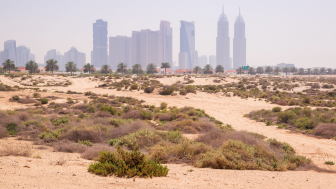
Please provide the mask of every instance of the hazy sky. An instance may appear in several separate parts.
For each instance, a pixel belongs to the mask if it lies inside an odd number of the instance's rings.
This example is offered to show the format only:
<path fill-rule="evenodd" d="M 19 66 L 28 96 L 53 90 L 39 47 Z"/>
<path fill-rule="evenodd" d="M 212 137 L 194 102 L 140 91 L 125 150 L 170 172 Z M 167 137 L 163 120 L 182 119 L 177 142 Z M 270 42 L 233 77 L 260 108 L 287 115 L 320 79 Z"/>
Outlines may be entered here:
<path fill-rule="evenodd" d="M 17 46 L 22 45 L 29 47 L 36 56 L 36 61 L 42 64 L 44 56 L 49 49 L 56 49 L 63 54 L 73 45 L 81 52 L 86 53 L 87 62 L 91 61 L 90 55 L 92 48 L 92 24 L 98 19 L 102 19 L 108 22 L 108 36 L 124 35 L 131 36 L 132 31 L 138 31 L 144 29 L 159 30 L 160 20 L 170 21 L 173 29 L 173 60 L 178 61 L 180 20 L 195 21 L 196 49 L 200 55 L 216 55 L 216 43 L 217 23 L 223 4 L 228 18 L 231 42 L 231 55 L 232 53 L 232 45 L 234 22 L 238 14 L 239 5 L 246 24 L 247 52 L 247 64 L 254 66 L 259 65 L 274 65 L 281 62 L 293 63 L 298 67 L 305 67 L 322 66 L 336 68 L 336 0 L 168 0 L 68 0 L 0 0 L 0 50 L 3 50 L 3 42 L 10 39 L 16 40 Z"/>

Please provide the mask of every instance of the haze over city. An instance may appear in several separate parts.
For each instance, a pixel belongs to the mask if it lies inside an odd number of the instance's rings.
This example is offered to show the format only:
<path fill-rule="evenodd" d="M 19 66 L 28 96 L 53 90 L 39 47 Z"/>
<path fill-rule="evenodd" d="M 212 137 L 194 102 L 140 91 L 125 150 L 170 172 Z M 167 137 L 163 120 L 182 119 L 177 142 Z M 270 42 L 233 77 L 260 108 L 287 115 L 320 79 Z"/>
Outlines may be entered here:
<path fill-rule="evenodd" d="M 16 46 L 23 45 L 30 48 L 35 57 L 37 63 L 44 63 L 44 57 L 49 50 L 56 49 L 63 54 L 73 46 L 79 51 L 86 54 L 86 62 L 91 62 L 91 56 L 93 36 L 92 24 L 101 19 L 108 23 L 108 37 L 114 37 L 118 35 L 132 37 L 132 32 L 147 29 L 155 31 L 160 29 L 160 22 L 164 20 L 170 22 L 173 33 L 172 62 L 179 62 L 180 42 L 180 20 L 193 21 L 195 25 L 195 49 L 199 56 L 205 56 L 216 55 L 217 22 L 222 12 L 222 5 L 229 24 L 230 50 L 230 58 L 233 54 L 232 46 L 234 23 L 239 13 L 239 6 L 245 22 L 246 32 L 246 64 L 252 66 L 275 65 L 282 62 L 295 64 L 296 67 L 312 67 L 317 66 L 334 67 L 336 60 L 335 54 L 336 44 L 336 15 L 332 8 L 336 5 L 335 1 L 330 0 L 316 1 L 305 1 L 301 0 L 291 1 L 268 1 L 264 0 L 248 1 L 172 1 L 165 2 L 147 0 L 143 1 L 65 1 L 61 0 L 54 4 L 47 1 L 15 1 L 2 1 L 0 14 L 1 18 L 0 51 L 4 50 L 3 43 L 8 40 L 16 40 Z"/>

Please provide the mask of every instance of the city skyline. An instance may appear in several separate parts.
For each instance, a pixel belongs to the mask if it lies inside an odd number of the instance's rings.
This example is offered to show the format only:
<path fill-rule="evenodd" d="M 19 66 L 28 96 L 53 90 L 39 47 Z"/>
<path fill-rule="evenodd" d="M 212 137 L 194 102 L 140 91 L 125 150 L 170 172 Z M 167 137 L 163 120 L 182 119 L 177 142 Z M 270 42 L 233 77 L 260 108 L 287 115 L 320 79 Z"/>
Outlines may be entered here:
<path fill-rule="evenodd" d="M 195 45 L 199 54 L 208 56 L 216 54 L 216 31 L 219 11 L 224 3 L 226 14 L 230 23 L 234 23 L 238 8 L 240 5 L 248 30 L 245 36 L 248 40 L 247 47 L 247 64 L 251 66 L 264 65 L 274 65 L 280 62 L 289 62 L 294 63 L 299 67 L 309 67 L 318 64 L 325 67 L 332 66 L 336 60 L 332 50 L 336 48 L 336 40 L 335 36 L 336 28 L 332 23 L 336 20 L 331 8 L 336 5 L 334 1 L 323 0 L 325 1 L 305 3 L 305 1 L 299 0 L 287 7 L 285 2 L 272 2 L 257 0 L 253 2 L 245 1 L 212 1 L 206 4 L 194 0 L 192 4 L 186 1 L 180 2 L 179 6 L 173 6 L 174 3 L 158 3 L 151 1 L 145 1 L 150 4 L 148 8 L 134 1 L 119 2 L 117 7 L 110 6 L 116 3 L 106 2 L 104 7 L 88 1 L 81 1 L 83 9 L 78 10 L 72 9 L 79 1 L 71 1 L 61 15 L 57 10 L 65 1 L 60 0 L 59 4 L 53 6 L 52 10 L 47 9 L 47 3 L 35 1 L 19 1 L 15 0 L 4 4 L 4 10 L 0 13 L 5 19 L 10 10 L 17 10 L 18 14 L 12 17 L 10 23 L 3 18 L 0 23 L 3 27 L 0 37 L 0 44 L 11 39 L 16 40 L 18 46 L 23 45 L 30 48 L 34 54 L 38 63 L 43 63 L 43 58 L 47 50 L 55 49 L 64 54 L 71 46 L 75 46 L 87 55 L 87 61 L 90 62 L 92 47 L 92 25 L 98 18 L 108 22 L 108 36 L 125 35 L 130 36 L 132 31 L 138 31 L 144 28 L 153 30 L 157 29 L 157 23 L 161 20 L 168 20 L 173 28 L 173 36 L 173 62 L 178 62 L 179 44 L 179 20 L 191 20 L 195 22 L 197 31 Z M 118 10 L 127 10 L 131 12 L 122 17 L 118 16 Z M 234 28 L 232 24 L 229 28 L 229 36 L 233 38 Z M 98 5 L 100 11 L 88 9 L 94 5 Z M 136 8 L 126 8 L 131 2 Z M 30 7 L 34 4 L 28 14 L 26 7 Z M 311 22 L 318 23 L 317 27 L 313 26 Z M 70 15 L 82 15 L 79 17 L 74 17 Z M 298 15 L 296 9 L 301 9 Z M 173 10 L 175 14 L 168 14 Z M 1 44 L 0 51 L 4 50 Z M 234 55 L 231 49 L 230 56 Z M 296 27 L 299 22 L 301 27 Z M 49 10 L 47 15 L 45 10 Z M 40 17 L 41 13 L 45 16 Z M 73 27 L 74 22 L 76 27 Z"/>

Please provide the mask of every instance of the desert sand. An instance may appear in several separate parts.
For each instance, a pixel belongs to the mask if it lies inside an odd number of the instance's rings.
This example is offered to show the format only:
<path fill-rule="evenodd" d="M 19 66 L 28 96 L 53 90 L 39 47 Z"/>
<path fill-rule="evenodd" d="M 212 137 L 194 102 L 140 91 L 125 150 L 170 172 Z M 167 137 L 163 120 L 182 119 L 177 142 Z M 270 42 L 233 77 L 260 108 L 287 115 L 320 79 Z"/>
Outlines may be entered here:
<path fill-rule="evenodd" d="M 26 146 L 32 146 L 33 154 L 31 158 L 7 156 L 0 158 L 0 188 L 108 188 L 336 188 L 336 174 L 312 171 L 292 171 L 280 172 L 258 171 L 220 170 L 203 168 L 203 169 L 183 165 L 167 164 L 170 170 L 167 177 L 149 179 L 139 178 L 131 179 L 96 176 L 87 172 L 87 167 L 92 161 L 81 159 L 78 154 L 55 152 L 49 149 L 40 150 L 30 142 L 17 140 L 12 138 L 5 140 L 0 140 L 0 148 L 7 145 Z M 267 126 L 263 123 L 251 120 L 242 116 L 252 111 L 263 109 L 270 109 L 278 105 L 252 99 L 245 100 L 238 97 L 227 97 L 220 93 L 214 94 L 209 94 L 202 92 L 185 96 L 163 96 L 155 94 L 146 94 L 139 91 L 119 91 L 108 89 L 96 88 L 101 82 L 91 80 L 87 78 L 71 78 L 72 85 L 65 87 L 39 87 L 45 89 L 49 91 L 41 94 L 43 96 L 58 96 L 60 102 L 68 97 L 81 100 L 85 99 L 84 95 L 57 93 L 53 91 L 73 91 L 80 92 L 91 91 L 95 93 L 133 97 L 144 100 L 146 104 L 152 104 L 159 106 L 161 102 L 166 102 L 170 106 L 182 107 L 187 106 L 203 109 L 210 115 L 221 121 L 232 125 L 233 129 L 253 132 L 288 143 L 296 150 L 297 154 L 311 158 L 314 164 L 321 168 L 336 171 L 336 166 L 324 165 L 325 160 L 336 162 L 336 140 L 319 139 L 301 134 L 293 133 L 284 129 L 280 130 L 274 126 Z M 15 95 L 25 95 L 34 92 L 27 90 L 23 92 L 0 92 L 0 109 L 7 110 L 29 107 L 30 105 L 9 102 L 9 98 Z M 213 78 L 192 78 L 196 85 L 202 85 L 213 84 Z M 179 80 L 183 83 L 183 77 L 177 78 L 164 78 L 156 79 L 165 84 L 173 84 Z M 19 84 L 4 76 L 0 76 L 2 83 L 13 86 Z M 64 165 L 56 165 L 59 160 L 65 161 Z M 234 79 L 226 79 L 226 82 L 238 82 Z M 41 159 L 33 158 L 40 153 Z M 195 171 L 188 172 L 191 168 Z M 198 136 L 188 136 L 189 138 Z M 289 107 L 281 107 L 285 109 Z"/>

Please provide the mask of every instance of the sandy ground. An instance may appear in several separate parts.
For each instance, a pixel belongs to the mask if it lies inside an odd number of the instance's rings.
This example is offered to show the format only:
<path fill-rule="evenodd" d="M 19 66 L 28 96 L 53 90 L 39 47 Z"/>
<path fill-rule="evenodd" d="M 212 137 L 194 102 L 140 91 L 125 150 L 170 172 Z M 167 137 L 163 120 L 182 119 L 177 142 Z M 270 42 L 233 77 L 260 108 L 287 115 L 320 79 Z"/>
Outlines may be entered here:
<path fill-rule="evenodd" d="M 87 173 L 87 167 L 90 161 L 84 160 L 78 157 L 78 154 L 70 154 L 55 152 L 44 150 L 46 154 L 41 159 L 18 157 L 0 157 L 0 179 L 0 186 L 7 186 L 3 188 L 32 188 L 35 186 L 41 188 L 95 188 L 100 187 L 107 188 L 335 188 L 336 182 L 336 174 L 318 173 L 314 171 L 297 171 L 277 172 L 255 171 L 217 170 L 211 169 L 200 169 L 182 165 L 167 165 L 170 169 L 168 176 L 163 178 L 145 179 L 140 179 L 136 178 L 134 183 L 132 179 L 100 177 Z M 64 91 L 70 90 L 80 92 L 91 91 L 96 93 L 120 96 L 128 96 L 145 100 L 147 104 L 153 104 L 158 106 L 162 102 L 166 102 L 170 106 L 182 107 L 187 106 L 203 109 L 210 115 L 225 123 L 231 124 L 234 129 L 255 132 L 280 141 L 284 141 L 292 145 L 298 154 L 307 156 L 313 160 L 313 163 L 322 168 L 336 171 L 336 166 L 325 165 L 324 161 L 332 161 L 336 162 L 336 141 L 325 139 L 319 139 L 299 134 L 291 133 L 287 130 L 280 130 L 273 126 L 267 126 L 263 123 L 257 122 L 243 117 L 243 115 L 255 110 L 264 109 L 270 109 L 275 106 L 264 101 L 256 101 L 253 99 L 244 100 L 237 97 L 226 97 L 219 94 L 208 94 L 204 93 L 190 94 L 186 96 L 164 96 L 151 94 L 147 94 L 136 91 L 119 91 L 99 88 L 95 88 L 99 83 L 86 78 L 76 79 L 70 79 L 73 85 L 66 87 L 44 87 L 47 89 L 63 90 Z M 15 92 L 0 92 L 0 105 L 0 109 L 12 109 L 24 105 L 18 104 L 11 104 L 8 100 Z M 70 158 L 64 166 L 55 165 L 50 162 L 60 156 L 66 156 Z M 6 84 L 12 85 L 9 78 L 0 77 L 1 81 Z M 26 141 L 17 141 L 11 140 L 1 140 L 1 144 L 7 142 L 15 143 L 20 142 L 26 144 Z M 49 93 L 40 93 L 47 96 L 52 95 L 56 96 L 60 93 L 47 92 Z M 162 83 L 167 82 L 168 78 L 162 78 Z M 60 94 L 60 96 L 66 97 L 72 95 Z M 30 168 L 22 167 L 28 164 Z M 84 95 L 77 95 L 79 99 Z M 192 172 L 187 172 L 191 169 L 195 170 Z M 209 81 L 203 81 L 204 84 Z M 191 138 L 196 136 L 187 136 Z M 198 84 L 197 81 L 193 84 Z"/>

